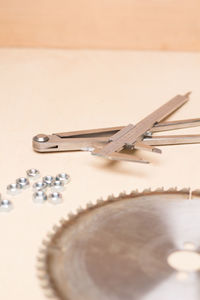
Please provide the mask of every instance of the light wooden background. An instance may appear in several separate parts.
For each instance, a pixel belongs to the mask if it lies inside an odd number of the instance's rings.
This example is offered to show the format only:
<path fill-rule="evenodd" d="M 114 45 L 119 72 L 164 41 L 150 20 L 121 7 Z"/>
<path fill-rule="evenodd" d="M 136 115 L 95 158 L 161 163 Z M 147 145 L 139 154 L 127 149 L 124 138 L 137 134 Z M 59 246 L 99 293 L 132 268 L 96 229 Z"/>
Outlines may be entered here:
<path fill-rule="evenodd" d="M 82 48 L 129 49 L 147 49 L 170 50 L 200 50 L 200 20 L 199 16 L 200 6 L 200 0 L 93 0 L 14 0 L 0 0 L 0 46 L 53 47 Z"/>

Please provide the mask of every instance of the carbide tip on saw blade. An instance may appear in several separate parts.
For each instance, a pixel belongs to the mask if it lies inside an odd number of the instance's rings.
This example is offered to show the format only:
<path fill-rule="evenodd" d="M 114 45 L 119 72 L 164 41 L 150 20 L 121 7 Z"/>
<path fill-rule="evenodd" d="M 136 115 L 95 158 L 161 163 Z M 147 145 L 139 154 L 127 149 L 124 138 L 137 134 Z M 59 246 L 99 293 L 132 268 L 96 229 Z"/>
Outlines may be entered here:
<path fill-rule="evenodd" d="M 188 217 L 192 227 L 196 221 L 196 214 L 200 208 L 200 190 L 192 191 L 188 188 L 179 190 L 175 187 L 168 189 L 160 188 L 155 191 L 147 189 L 142 192 L 134 191 L 129 194 L 121 193 L 118 197 L 110 196 L 107 200 L 100 199 L 94 204 L 89 203 L 86 209 L 79 208 L 76 214 L 71 214 L 59 222 L 47 236 L 38 258 L 38 271 L 42 286 L 46 291 L 46 295 L 61 300 L 75 300 L 84 299 L 90 300 L 109 299 L 116 300 L 142 299 L 149 300 L 156 299 L 174 299 L 170 293 L 170 283 L 164 279 L 173 277 L 177 272 L 162 261 L 162 256 L 165 251 L 169 252 L 175 249 L 181 249 L 181 242 L 189 240 L 186 235 L 187 223 L 184 214 L 178 217 L 177 228 L 173 228 L 165 217 L 168 213 L 172 222 L 178 211 L 185 213 L 185 209 L 190 208 L 189 212 L 193 215 Z M 121 254 L 116 254 L 116 248 L 123 250 L 128 259 L 128 265 L 122 258 Z M 122 217 L 119 227 L 115 221 L 117 210 Z M 198 296 L 190 293 L 190 300 L 199 299 L 200 293 L 194 289 Z M 200 237 L 200 230 L 190 238 L 197 243 L 196 235 Z M 70 255 L 71 260 L 66 260 L 65 256 L 67 251 L 72 251 Z M 83 262 L 87 267 L 87 272 L 79 269 Z M 86 253 L 87 260 L 80 261 L 80 255 Z M 164 284 L 168 284 L 168 290 L 165 290 L 165 294 L 161 294 Z M 110 262 L 115 273 L 106 269 Z M 171 233 L 177 229 L 178 239 Z M 129 266 L 133 263 L 138 264 L 136 269 Z M 80 235 L 84 227 L 86 237 Z M 180 292 L 175 285 L 173 293 Z M 182 299 L 186 299 L 188 293 L 184 292 Z M 74 244 L 74 248 L 69 249 L 69 243 Z M 130 283 L 126 273 L 130 275 L 132 282 Z M 93 287 L 90 292 L 91 284 L 91 278 L 93 282 Z M 142 260 L 141 264 L 141 253 L 145 254 Z M 123 273 L 116 276 L 117 271 Z M 109 280 L 113 275 L 113 282 Z M 159 205 L 161 200 L 163 208 Z M 187 201 L 192 198 L 197 200 Z M 146 228 L 141 224 L 146 223 Z M 101 264 L 96 262 L 101 259 Z M 110 245 L 113 238 L 113 246 Z M 166 296 L 169 291 L 170 297 Z M 137 284 L 134 287 L 134 280 Z M 102 226 L 107 227 L 102 230 Z M 68 287 L 63 289 L 63 285 Z M 170 215 L 173 211 L 174 216 Z M 99 268 L 98 272 L 94 271 Z"/>

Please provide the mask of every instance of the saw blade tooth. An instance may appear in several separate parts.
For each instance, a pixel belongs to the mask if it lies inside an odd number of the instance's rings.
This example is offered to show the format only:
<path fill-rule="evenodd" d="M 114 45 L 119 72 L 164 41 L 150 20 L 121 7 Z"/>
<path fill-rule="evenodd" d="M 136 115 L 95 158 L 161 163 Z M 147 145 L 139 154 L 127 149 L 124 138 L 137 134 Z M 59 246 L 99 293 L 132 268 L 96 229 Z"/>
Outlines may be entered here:
<path fill-rule="evenodd" d="M 40 269 L 42 269 L 44 265 L 44 258 L 37 258 L 37 267 Z"/>
<path fill-rule="evenodd" d="M 44 276 L 46 276 L 46 270 L 47 272 L 46 264 L 43 265 L 39 266 L 41 265 L 37 265 L 36 269 L 37 273 L 37 275 L 40 279 Z"/>
<path fill-rule="evenodd" d="M 40 281 L 40 286 L 43 290 L 44 293 L 46 297 L 53 299 L 58 299 L 56 292 L 52 286 L 51 281 L 49 277 L 46 272 L 46 277 L 38 277 L 38 278 Z"/>
<path fill-rule="evenodd" d="M 36 270 L 37 274 L 37 277 L 41 278 L 40 279 L 44 277 L 45 277 L 49 276 L 47 274 L 47 266 L 45 258 L 44 257 L 43 261 L 39 261 L 37 260 Z"/>
<path fill-rule="evenodd" d="M 155 191 L 158 192 L 163 192 L 164 191 L 164 187 L 159 187 L 158 189 L 157 187 Z"/>
<path fill-rule="evenodd" d="M 37 260 L 36 265 L 36 274 L 38 279 L 40 283 L 40 285 L 43 290 L 46 297 L 53 299 L 59 299 L 51 283 L 51 281 L 49 277 L 48 272 L 47 258 L 48 248 L 51 243 L 52 239 L 48 240 L 49 236 L 49 232 L 47 235 L 47 238 L 42 241 L 42 245 L 38 252 Z M 66 220 L 64 218 L 60 220 L 60 226 L 56 225 L 53 227 L 54 231 L 54 236 L 58 230 L 66 223 Z M 52 237 L 52 235 L 50 232 L 50 236 Z"/>
<path fill-rule="evenodd" d="M 114 195 L 112 194 L 107 197 L 107 201 L 114 201 L 115 199 Z"/>
<path fill-rule="evenodd" d="M 37 262 L 40 263 L 40 262 L 43 263 L 44 261 L 45 256 L 46 258 L 47 249 L 46 251 L 41 253 L 40 251 L 37 257 Z"/>
<path fill-rule="evenodd" d="M 67 221 L 67 219 L 65 218 L 61 218 L 59 221 L 60 226 L 63 226 Z"/>
<path fill-rule="evenodd" d="M 54 233 L 58 231 L 61 226 L 60 224 L 60 226 L 57 224 L 55 224 L 52 228 L 52 232 L 54 232 Z"/>
<path fill-rule="evenodd" d="M 40 285 L 42 289 L 51 291 L 52 290 L 51 281 L 49 276 L 47 272 L 47 269 L 44 269 L 43 272 L 43 276 L 41 271 L 39 274 L 38 272 L 37 276 L 40 281 Z"/>
<path fill-rule="evenodd" d="M 44 281 L 43 279 L 40 285 L 43 289 L 46 289 L 51 290 L 51 286 L 50 282 L 46 279 Z"/>
<path fill-rule="evenodd" d="M 54 234 L 54 233 L 53 229 L 52 231 L 49 231 L 46 236 L 47 239 L 51 239 Z"/>
<path fill-rule="evenodd" d="M 48 249 L 45 245 L 45 248 L 43 245 L 43 247 L 39 249 L 37 258 L 38 260 L 38 261 L 43 259 L 46 255 L 47 253 L 47 249 Z"/>
<path fill-rule="evenodd" d="M 38 272 L 37 271 L 37 276 L 41 282 L 46 282 L 48 279 L 47 272 L 46 274 L 46 269 L 42 269 L 44 270 L 37 270 Z"/>
<path fill-rule="evenodd" d="M 52 299 L 58 299 L 56 293 L 52 288 L 48 288 L 48 290 L 45 290 L 45 296 Z"/>
<path fill-rule="evenodd" d="M 103 198 L 99 198 L 98 200 L 97 198 L 96 204 L 98 205 L 104 203 L 104 199 Z"/>
<path fill-rule="evenodd" d="M 36 268 L 38 277 L 39 276 L 43 276 L 47 277 L 48 276 L 47 271 L 46 255 L 41 256 L 43 257 L 37 257 Z"/>
<path fill-rule="evenodd" d="M 84 211 L 85 209 L 80 206 L 81 207 L 78 207 L 76 211 L 77 213 L 78 214 Z"/>
<path fill-rule="evenodd" d="M 48 232 L 45 239 L 42 242 L 42 246 L 39 250 L 39 254 L 37 258 L 37 264 L 36 268 L 37 272 L 37 276 L 40 281 L 40 285 L 43 290 L 46 297 L 54 299 L 59 299 L 59 298 L 56 293 L 56 292 L 52 286 L 51 282 L 48 276 L 47 263 L 46 259 L 49 245 L 51 244 L 52 238 L 59 230 L 61 228 L 69 221 L 73 219 L 79 214 L 84 211 L 86 210 L 81 207 L 77 209 L 77 214 L 75 214 L 71 212 L 68 214 L 67 219 L 63 218 L 59 221 L 59 224 L 54 225 L 52 229 L 53 232 Z M 87 208 L 90 207 L 90 208 L 96 206 L 91 203 L 88 203 Z M 99 202 L 103 203 L 107 200 L 99 199 L 98 203 Z"/>
<path fill-rule="evenodd" d="M 148 189 L 144 189 L 142 193 L 146 193 L 147 194 L 151 192 L 151 188 L 146 188 Z"/>
<path fill-rule="evenodd" d="M 93 208 L 103 205 L 102 206 L 106 205 L 106 202 L 117 200 L 122 200 L 122 201 L 128 197 L 134 196 L 151 193 L 171 193 L 175 192 L 186 193 L 191 193 L 191 188 L 180 188 L 175 187 L 169 188 L 159 187 L 161 188 L 157 188 L 152 192 L 151 188 L 144 189 L 143 191 L 134 190 L 129 193 L 123 192 L 120 193 L 119 196 L 110 195 L 107 199 L 100 198 L 94 203 L 90 202 L 86 205 L 86 209 L 81 207 L 77 209 L 77 213 L 69 213 L 67 217 L 63 218 L 59 221 L 59 226 L 57 223 L 53 228 L 54 233 L 48 232 L 45 239 L 42 242 L 42 246 L 39 250 L 36 267 L 37 269 L 37 276 L 40 280 L 41 286 L 44 290 L 46 296 L 55 299 L 60 300 L 58 293 L 57 295 L 53 284 L 48 274 L 49 270 L 48 263 L 48 253 L 53 250 L 54 252 L 55 245 L 53 249 L 51 243 L 56 243 L 52 238 L 58 231 L 61 232 L 63 228 L 67 228 L 69 224 L 72 224 L 74 218 L 76 220 L 77 216 L 83 212 L 88 211 Z M 192 196 L 200 197 L 200 189 L 195 189 L 192 193 Z"/>
<path fill-rule="evenodd" d="M 120 192 L 119 195 L 119 197 L 122 198 L 126 196 L 127 195 L 126 192 L 122 191 L 124 192 Z"/>
<path fill-rule="evenodd" d="M 49 283 L 49 275 L 47 273 L 47 268 L 44 268 L 44 269 L 40 271 L 41 270 L 38 271 L 37 276 L 40 280 L 40 282 L 44 284 L 45 285 L 48 281 Z"/>
<path fill-rule="evenodd" d="M 68 215 L 68 219 L 71 220 L 75 218 L 76 216 L 76 214 L 72 212 L 69 212 Z"/>
<path fill-rule="evenodd" d="M 135 196 L 139 194 L 139 193 L 137 189 L 132 191 L 131 191 L 129 195 L 131 197 Z M 120 194 L 119 195 L 120 197 Z"/>
<path fill-rule="evenodd" d="M 47 248 L 43 246 L 43 247 L 40 248 L 38 252 L 39 253 L 38 257 L 41 257 L 46 254 L 47 250 Z"/>
<path fill-rule="evenodd" d="M 46 256 L 41 259 L 37 259 L 37 270 L 41 272 L 44 272 L 42 271 L 46 270 Z"/>
<path fill-rule="evenodd" d="M 50 240 L 44 239 L 42 242 L 43 245 L 47 247 L 50 243 Z"/>
<path fill-rule="evenodd" d="M 86 204 L 86 208 L 89 209 L 93 207 L 94 206 L 92 202 L 89 202 Z"/>
<path fill-rule="evenodd" d="M 41 252 L 39 251 L 38 255 L 36 259 L 37 259 L 37 265 L 40 267 L 44 265 L 45 262 L 46 264 L 46 260 L 47 248 L 46 251 Z"/>

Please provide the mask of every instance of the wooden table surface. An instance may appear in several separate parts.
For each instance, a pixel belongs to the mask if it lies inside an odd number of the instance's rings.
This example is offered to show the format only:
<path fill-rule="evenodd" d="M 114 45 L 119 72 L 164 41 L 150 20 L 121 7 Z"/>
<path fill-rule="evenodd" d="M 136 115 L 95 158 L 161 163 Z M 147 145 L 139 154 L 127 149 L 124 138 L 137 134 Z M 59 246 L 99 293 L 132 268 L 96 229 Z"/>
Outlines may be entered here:
<path fill-rule="evenodd" d="M 43 175 L 51 174 L 55 175 L 62 170 L 69 173 L 72 179 L 63 195 L 65 200 L 62 205 L 53 206 L 48 203 L 38 206 L 32 202 L 32 189 L 27 190 L 18 196 L 8 197 L 13 200 L 14 210 L 7 214 L 0 213 L 0 234 L 1 238 L 0 257 L 1 268 L 0 275 L 0 293 L 1 299 L 10 300 L 16 299 L 27 300 L 44 300 L 45 297 L 36 275 L 36 259 L 42 240 L 55 223 L 69 212 L 74 211 L 80 206 L 85 207 L 87 202 L 92 202 L 101 197 L 105 198 L 110 194 L 116 195 L 122 191 L 130 191 L 137 188 L 141 190 L 147 188 L 166 187 L 190 187 L 194 189 L 199 188 L 200 145 L 175 146 L 163 147 L 162 155 L 138 151 L 137 155 L 151 161 L 151 165 L 146 165 L 123 162 L 114 163 L 100 158 L 94 157 L 85 152 L 44 154 L 35 153 L 32 149 L 31 142 L 34 135 L 41 132 L 48 133 L 94 128 L 124 125 L 135 123 L 177 94 L 192 91 L 191 100 L 173 115 L 171 119 L 179 119 L 200 117 L 200 89 L 199 85 L 200 71 L 200 53 L 176 53 L 115 51 L 72 51 L 56 50 L 0 49 L 0 122 L 1 126 L 0 177 L 0 192 L 6 197 L 6 186 L 20 176 L 24 176 L 27 169 L 33 167 L 39 169 Z M 199 133 L 198 127 L 181 132 Z"/>

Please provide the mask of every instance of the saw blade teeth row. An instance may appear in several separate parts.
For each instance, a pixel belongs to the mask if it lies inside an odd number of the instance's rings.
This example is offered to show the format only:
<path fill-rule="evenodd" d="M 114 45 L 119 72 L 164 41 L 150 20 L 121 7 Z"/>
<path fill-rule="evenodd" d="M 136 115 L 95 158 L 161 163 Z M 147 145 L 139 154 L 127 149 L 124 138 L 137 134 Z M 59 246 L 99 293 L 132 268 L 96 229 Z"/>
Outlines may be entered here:
<path fill-rule="evenodd" d="M 48 274 L 47 264 L 47 260 L 48 246 L 50 243 L 50 241 L 45 239 L 42 243 L 42 247 L 39 250 L 39 254 L 38 252 L 36 271 L 37 269 L 37 276 L 39 280 L 40 284 L 40 286 L 43 290 L 46 297 L 53 299 L 58 299 L 56 296 L 54 289 L 51 284 L 51 281 Z M 55 229 L 59 228 L 57 226 L 53 229 L 57 228 Z"/>
<path fill-rule="evenodd" d="M 43 258 L 43 264 L 42 266 L 38 265 L 37 268 L 37 276 L 40 282 L 40 286 L 43 290 L 46 297 L 55 299 L 59 299 L 56 296 L 56 294 L 53 287 L 52 288 L 50 277 L 49 279 L 48 273 L 47 266 L 45 258 Z"/>
<path fill-rule="evenodd" d="M 164 191 L 169 192 L 177 192 L 189 194 L 191 190 L 190 188 L 186 188 L 172 187 L 173 188 L 169 188 Z"/>
<path fill-rule="evenodd" d="M 52 241 L 51 240 L 55 233 L 56 232 L 60 229 L 58 228 L 61 228 L 61 224 L 60 226 L 56 226 L 54 225 L 51 229 L 51 230 L 47 232 L 45 240 L 47 241 L 44 241 L 44 245 L 45 243 L 50 244 L 48 243 Z"/>

